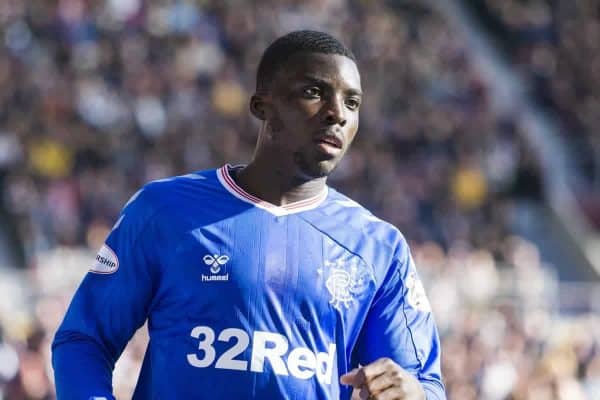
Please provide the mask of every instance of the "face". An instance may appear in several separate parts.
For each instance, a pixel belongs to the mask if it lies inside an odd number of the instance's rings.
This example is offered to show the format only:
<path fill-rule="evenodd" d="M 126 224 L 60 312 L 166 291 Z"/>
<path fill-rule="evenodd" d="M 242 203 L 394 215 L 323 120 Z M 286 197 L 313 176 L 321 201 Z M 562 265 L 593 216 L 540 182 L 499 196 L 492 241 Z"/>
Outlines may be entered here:
<path fill-rule="evenodd" d="M 271 156 L 277 158 L 276 162 L 280 165 L 291 169 L 297 178 L 308 180 L 329 175 L 340 161 L 352 142 L 357 132 L 362 92 L 359 73 L 355 62 L 345 56 L 316 53 L 297 53 L 290 58 L 274 77 L 268 94 L 260 96 L 256 95 L 253 101 L 257 101 L 266 125 L 264 132 L 266 138 L 261 138 L 262 144 L 269 147 Z"/>

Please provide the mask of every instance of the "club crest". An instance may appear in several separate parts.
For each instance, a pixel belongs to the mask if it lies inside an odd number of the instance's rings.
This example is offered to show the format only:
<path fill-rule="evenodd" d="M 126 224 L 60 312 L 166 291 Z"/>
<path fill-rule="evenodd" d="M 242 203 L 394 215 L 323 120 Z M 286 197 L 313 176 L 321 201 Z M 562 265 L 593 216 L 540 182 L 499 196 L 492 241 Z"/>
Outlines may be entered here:
<path fill-rule="evenodd" d="M 373 279 L 369 269 L 357 260 L 345 260 L 339 259 L 333 262 L 325 262 L 325 265 L 317 271 L 325 279 L 325 285 L 331 297 L 329 303 L 340 312 L 345 308 L 349 308 L 354 301 L 365 293 Z"/>

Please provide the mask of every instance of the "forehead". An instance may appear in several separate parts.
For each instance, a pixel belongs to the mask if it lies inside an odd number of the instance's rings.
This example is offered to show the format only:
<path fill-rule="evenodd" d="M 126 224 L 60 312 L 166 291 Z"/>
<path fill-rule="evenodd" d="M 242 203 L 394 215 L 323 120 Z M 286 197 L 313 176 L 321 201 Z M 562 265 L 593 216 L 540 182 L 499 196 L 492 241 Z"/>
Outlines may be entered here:
<path fill-rule="evenodd" d="M 345 56 L 336 54 L 327 54 L 311 52 L 301 52 L 292 55 L 279 69 L 275 77 L 274 82 L 276 86 L 289 86 L 293 84 L 313 78 L 327 82 L 336 87 L 347 90 L 352 89 L 357 91 L 361 90 L 360 74 L 354 61 Z"/>

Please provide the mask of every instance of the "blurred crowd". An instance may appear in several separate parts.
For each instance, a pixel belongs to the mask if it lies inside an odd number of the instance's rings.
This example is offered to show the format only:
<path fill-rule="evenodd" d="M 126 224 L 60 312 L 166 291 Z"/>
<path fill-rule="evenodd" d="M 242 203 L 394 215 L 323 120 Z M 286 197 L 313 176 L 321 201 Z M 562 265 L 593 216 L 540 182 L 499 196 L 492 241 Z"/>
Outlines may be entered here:
<path fill-rule="evenodd" d="M 492 114 L 487 86 L 474 66 L 464 41 L 442 17 L 416 0 L 381 1 L 353 0 L 262 0 L 257 2 L 205 0 L 51 0 L 40 2 L 0 2 L 0 189 L 2 207 L 8 212 L 24 248 L 26 280 L 7 275 L 0 280 L 0 399 L 54 399 L 48 345 L 74 290 L 126 201 L 146 181 L 232 163 L 244 163 L 251 157 L 258 126 L 246 110 L 260 53 L 275 37 L 295 29 L 311 28 L 328 31 L 342 39 L 357 54 L 365 95 L 357 141 L 331 179 L 332 185 L 399 227 L 410 240 L 443 335 L 444 369 L 450 399 L 598 399 L 600 380 L 600 321 L 590 313 L 567 319 L 555 313 L 556 281 L 531 243 L 510 233 L 518 202 L 539 202 L 543 200 L 542 170 L 510 116 Z M 117 365 L 114 383 L 118 398 L 130 398 L 147 337 L 140 331 Z"/>
<path fill-rule="evenodd" d="M 531 0 L 527 1 L 513 0 L 484 0 L 495 16 L 499 18 L 511 39 L 509 50 L 512 61 L 531 85 L 531 91 L 542 105 L 560 121 L 569 148 L 573 149 L 573 156 L 582 174 L 582 181 L 573 183 L 584 210 L 596 227 L 600 231 L 600 135 L 597 128 L 600 123 L 600 33 L 600 2 L 596 0 Z"/>

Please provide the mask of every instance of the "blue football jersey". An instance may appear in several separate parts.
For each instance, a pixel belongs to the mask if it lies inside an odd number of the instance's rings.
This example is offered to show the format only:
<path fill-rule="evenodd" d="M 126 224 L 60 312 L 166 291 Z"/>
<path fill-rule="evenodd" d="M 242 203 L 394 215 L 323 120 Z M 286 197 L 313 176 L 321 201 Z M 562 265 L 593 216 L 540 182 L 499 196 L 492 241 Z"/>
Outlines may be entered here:
<path fill-rule="evenodd" d="M 420 379 L 429 399 L 445 399 L 440 369 L 440 343 L 433 317 L 405 239 L 395 227 L 381 220 L 350 199 L 330 188 L 313 198 L 279 207 L 248 194 L 232 180 L 230 165 L 217 169 L 151 182 L 134 195 L 124 209 L 78 289 L 53 342 L 53 361 L 58 399 L 112 399 L 112 372 L 114 364 L 135 331 L 147 321 L 150 339 L 133 399 L 276 399 L 327 400 L 350 399 L 352 388 L 339 384 L 339 377 L 353 368 L 387 356 Z"/>

